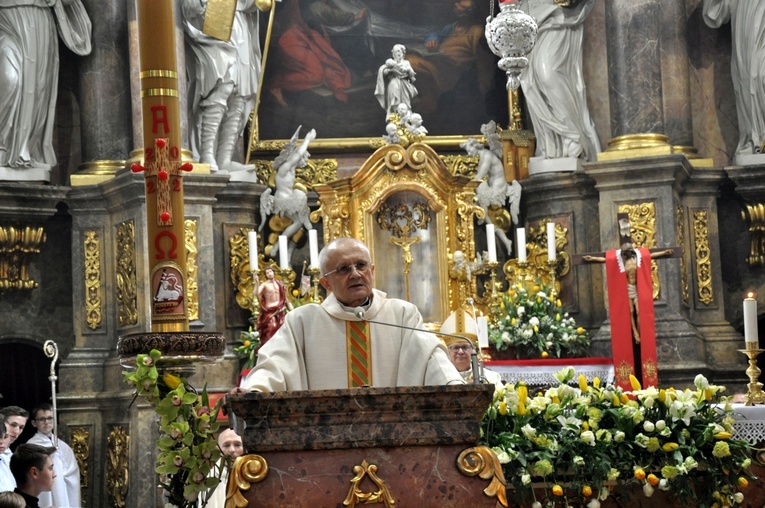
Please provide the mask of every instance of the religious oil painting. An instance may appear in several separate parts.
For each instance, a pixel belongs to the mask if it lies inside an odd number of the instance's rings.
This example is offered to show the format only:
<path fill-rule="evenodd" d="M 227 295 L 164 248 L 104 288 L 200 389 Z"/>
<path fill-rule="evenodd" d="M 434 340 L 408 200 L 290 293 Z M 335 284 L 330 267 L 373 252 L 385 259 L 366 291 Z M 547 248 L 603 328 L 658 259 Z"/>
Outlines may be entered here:
<path fill-rule="evenodd" d="M 382 66 L 394 64 L 392 57 L 394 45 L 405 46 L 404 58 L 412 67 L 416 93 L 407 95 L 412 111 L 421 115 L 430 136 L 475 134 L 482 124 L 493 118 L 501 125 L 508 125 L 508 103 L 504 75 L 497 67 L 497 59 L 488 48 L 484 33 L 485 22 L 490 10 L 489 2 L 473 0 L 284 0 L 277 3 L 258 116 L 261 140 L 289 138 L 298 124 L 314 126 L 320 138 L 374 138 L 385 134 L 386 112 L 384 101 L 375 96 L 382 78 Z"/>

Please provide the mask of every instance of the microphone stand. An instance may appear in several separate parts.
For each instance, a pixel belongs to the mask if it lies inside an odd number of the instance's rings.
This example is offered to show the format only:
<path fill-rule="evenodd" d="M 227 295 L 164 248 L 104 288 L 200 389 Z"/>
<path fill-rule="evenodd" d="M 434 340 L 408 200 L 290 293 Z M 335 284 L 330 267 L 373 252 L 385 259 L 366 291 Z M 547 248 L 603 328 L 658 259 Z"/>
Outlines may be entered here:
<path fill-rule="evenodd" d="M 440 332 L 435 332 L 425 329 L 417 328 L 396 324 L 367 319 L 365 317 L 365 309 L 358 307 L 353 310 L 354 317 L 375 324 L 397 328 L 446 336 L 454 338 L 458 338 L 466 341 L 472 345 L 472 342 L 466 336 Z M 480 374 L 477 355 L 474 347 L 471 356 L 471 364 L 473 375 L 473 384 L 481 384 L 482 380 Z"/>

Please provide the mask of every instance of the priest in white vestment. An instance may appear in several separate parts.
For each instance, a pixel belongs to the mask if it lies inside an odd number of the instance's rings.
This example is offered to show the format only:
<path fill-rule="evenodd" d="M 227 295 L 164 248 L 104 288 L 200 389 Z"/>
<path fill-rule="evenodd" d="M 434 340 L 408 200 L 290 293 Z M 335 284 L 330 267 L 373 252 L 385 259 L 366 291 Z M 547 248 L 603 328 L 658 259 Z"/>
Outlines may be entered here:
<path fill-rule="evenodd" d="M 54 415 L 50 404 L 44 403 L 35 408 L 31 414 L 31 423 L 38 431 L 27 443 L 47 447 L 55 447 L 56 451 L 51 456 L 54 466 L 55 477 L 51 492 L 40 492 L 39 497 L 39 503 L 41 507 L 54 506 L 58 508 L 81 508 L 80 485 L 80 471 L 74 454 L 70 446 L 61 439 L 55 440 L 53 433 Z"/>
<path fill-rule="evenodd" d="M 462 384 L 463 380 L 449 359 L 445 347 L 436 336 L 424 330 L 421 315 L 414 305 L 403 300 L 387 298 L 385 293 L 373 288 L 374 268 L 368 248 L 360 241 L 350 238 L 338 238 L 323 248 L 320 254 L 321 283 L 329 293 L 323 304 L 304 305 L 288 313 L 285 323 L 258 353 L 258 363 L 242 381 L 241 389 L 267 391 L 339 389 L 365 385 L 379 387 Z M 372 323 L 356 316 L 360 308 L 365 319 L 393 325 L 389 326 Z M 395 328 L 396 324 L 418 330 Z M 362 354 L 358 354 L 357 343 L 361 343 Z"/>

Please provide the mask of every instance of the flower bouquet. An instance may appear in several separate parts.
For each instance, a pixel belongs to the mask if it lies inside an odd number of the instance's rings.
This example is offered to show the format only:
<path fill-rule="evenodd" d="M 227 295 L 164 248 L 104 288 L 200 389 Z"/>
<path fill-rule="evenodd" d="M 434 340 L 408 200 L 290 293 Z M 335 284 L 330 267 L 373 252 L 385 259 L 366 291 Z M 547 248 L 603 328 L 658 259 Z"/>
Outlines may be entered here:
<path fill-rule="evenodd" d="M 639 494 L 650 498 L 658 488 L 690 506 L 738 506 L 745 498 L 744 491 L 753 477 L 750 471 L 751 449 L 746 441 L 733 439 L 734 420 L 728 399 L 720 395 L 724 387 L 710 385 L 702 375 L 697 376 L 694 390 L 642 388 L 632 376 L 633 391 L 625 392 L 612 385 L 602 386 L 597 377 L 590 386 L 582 375 L 578 375 L 579 387 L 569 385 L 576 375 L 572 366 L 554 374 L 559 384 L 533 397 L 522 383 L 498 388 L 482 422 L 482 441 L 497 454 L 507 481 L 514 489 L 517 502 L 540 508 L 544 499 L 547 507 L 575 505 L 596 508 L 609 496 L 609 486 L 618 485 L 620 495 Z M 544 491 L 537 500 L 539 489 Z"/>
<path fill-rule="evenodd" d="M 517 359 L 544 358 L 551 356 L 558 357 L 584 357 L 588 355 L 590 340 L 588 332 L 584 328 L 579 327 L 563 306 L 560 299 L 553 298 L 547 286 L 534 285 L 530 292 L 523 284 L 514 284 L 503 296 L 501 308 L 504 313 L 500 318 L 489 326 L 490 340 L 498 351 L 513 350 Z"/>
<path fill-rule="evenodd" d="M 161 375 L 156 368 L 162 353 L 155 349 L 148 354 L 137 354 L 135 371 L 123 373 L 125 380 L 136 389 L 136 396 L 145 396 L 160 418 L 160 437 L 157 442 L 158 454 L 156 472 L 161 475 L 160 484 L 166 491 L 169 506 L 184 508 L 196 507 L 200 501 L 203 508 L 207 503 L 207 497 L 219 483 L 222 471 L 219 461 L 221 453 L 214 435 L 220 425 L 216 422 L 222 399 L 210 409 L 206 386 L 199 395 L 186 379 L 167 372 Z"/>

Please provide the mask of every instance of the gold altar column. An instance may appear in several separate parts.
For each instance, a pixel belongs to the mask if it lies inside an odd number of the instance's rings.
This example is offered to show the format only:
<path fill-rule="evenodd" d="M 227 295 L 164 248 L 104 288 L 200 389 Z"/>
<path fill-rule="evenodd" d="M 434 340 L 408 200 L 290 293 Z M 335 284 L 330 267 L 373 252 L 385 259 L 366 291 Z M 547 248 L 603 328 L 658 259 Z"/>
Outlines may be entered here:
<path fill-rule="evenodd" d="M 149 255 L 152 332 L 170 332 L 187 331 L 189 327 L 184 299 L 186 264 L 184 242 L 183 182 L 179 170 L 190 171 L 193 166 L 189 163 L 181 164 L 181 135 L 179 109 L 178 78 L 175 45 L 174 0 L 137 0 L 137 8 L 144 143 L 145 167 L 138 164 L 131 166 L 134 172 L 144 172 L 147 210 L 147 228 Z"/>

